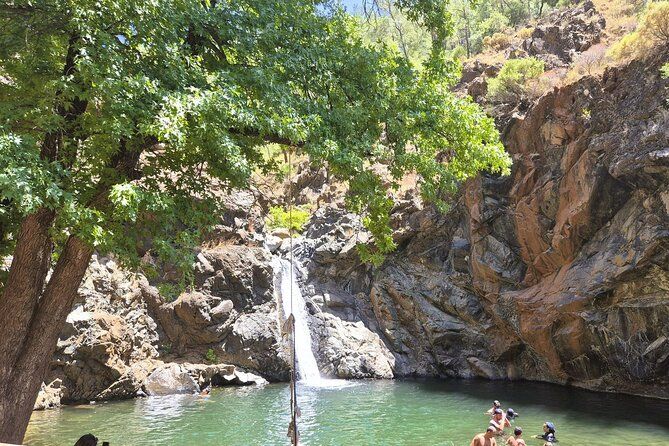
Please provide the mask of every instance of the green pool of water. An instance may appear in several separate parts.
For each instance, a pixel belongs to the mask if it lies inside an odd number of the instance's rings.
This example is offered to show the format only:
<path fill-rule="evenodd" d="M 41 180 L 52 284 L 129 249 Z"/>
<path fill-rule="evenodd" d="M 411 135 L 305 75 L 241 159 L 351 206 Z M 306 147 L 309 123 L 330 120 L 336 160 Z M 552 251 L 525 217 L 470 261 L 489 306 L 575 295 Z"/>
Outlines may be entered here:
<path fill-rule="evenodd" d="M 431 381 L 362 381 L 343 388 L 300 388 L 298 396 L 302 410 L 300 428 L 304 445 L 431 445 L 468 446 L 473 435 L 485 429 L 489 420 L 484 414 L 493 399 L 500 399 L 504 408 L 511 407 L 521 414 L 514 424 L 523 427 L 528 445 L 542 446 L 543 442 L 528 438 L 540 432 L 543 421 L 549 420 L 556 424 L 559 446 L 599 446 L 622 445 L 669 446 L 669 402 L 618 395 L 594 393 L 545 384 L 518 382 L 463 381 L 459 380 Z M 287 445 L 286 430 L 289 418 L 289 388 L 283 384 L 275 384 L 260 388 L 253 387 L 215 389 L 209 397 L 183 396 L 158 397 L 71 407 L 34 413 L 25 443 L 32 446 L 72 445 L 80 435 L 90 432 L 114 446 L 129 445 L 264 445 Z"/>

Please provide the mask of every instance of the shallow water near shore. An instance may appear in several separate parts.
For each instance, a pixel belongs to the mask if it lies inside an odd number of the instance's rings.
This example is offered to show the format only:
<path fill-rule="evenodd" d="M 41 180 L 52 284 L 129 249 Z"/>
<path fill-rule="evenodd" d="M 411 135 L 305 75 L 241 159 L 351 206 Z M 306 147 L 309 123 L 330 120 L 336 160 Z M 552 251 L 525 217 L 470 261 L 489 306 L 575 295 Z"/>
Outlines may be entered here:
<path fill-rule="evenodd" d="M 521 415 L 514 424 L 522 427 L 528 446 L 542 446 L 543 442 L 529 437 L 541 432 L 542 423 L 547 420 L 556 423 L 559 446 L 595 446 L 626 445 L 665 446 L 669 444 L 669 401 L 657 400 L 613 394 L 602 394 L 540 383 L 467 380 L 397 380 L 393 381 L 353 381 L 349 386 L 319 387 L 298 386 L 298 397 L 302 413 L 299 423 L 303 445 L 427 445 L 468 446 L 473 435 L 486 429 L 488 419 L 484 413 L 490 406 L 493 399 L 499 399 L 505 409 L 510 406 Z M 133 445 L 289 445 L 286 434 L 289 417 L 289 387 L 285 384 L 272 384 L 264 387 L 234 387 L 214 389 L 209 397 L 187 396 L 156 397 L 62 408 L 33 413 L 25 443 L 31 446 L 73 445 L 78 437 L 89 431 L 112 446 Z"/>

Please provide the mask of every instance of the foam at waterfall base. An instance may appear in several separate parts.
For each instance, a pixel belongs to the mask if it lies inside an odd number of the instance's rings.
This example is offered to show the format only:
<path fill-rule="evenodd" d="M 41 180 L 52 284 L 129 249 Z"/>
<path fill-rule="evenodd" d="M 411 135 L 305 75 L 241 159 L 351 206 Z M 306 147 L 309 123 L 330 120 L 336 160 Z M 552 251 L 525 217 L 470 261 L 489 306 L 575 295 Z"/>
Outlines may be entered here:
<path fill-rule="evenodd" d="M 342 379 L 333 379 L 321 378 L 317 379 L 298 380 L 298 387 L 301 386 L 313 388 L 330 389 L 335 389 L 355 386 L 355 385 L 359 384 L 355 381 L 348 380 Z"/>

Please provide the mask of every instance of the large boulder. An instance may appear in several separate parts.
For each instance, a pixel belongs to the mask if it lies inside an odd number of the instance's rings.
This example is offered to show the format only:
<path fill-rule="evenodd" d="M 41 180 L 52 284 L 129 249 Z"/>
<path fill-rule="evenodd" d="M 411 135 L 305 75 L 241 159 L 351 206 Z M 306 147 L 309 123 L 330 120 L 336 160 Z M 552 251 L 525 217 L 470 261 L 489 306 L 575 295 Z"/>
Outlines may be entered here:
<path fill-rule="evenodd" d="M 575 56 L 583 52 L 600 41 L 606 24 L 604 17 L 597 12 L 592 1 L 588 0 L 575 7 L 556 11 L 540 22 L 532 32 L 531 36 L 523 42 L 523 48 L 529 55 L 538 57 L 545 60 L 549 68 L 553 68 L 558 65 L 572 62 Z"/>
<path fill-rule="evenodd" d="M 144 389 L 147 395 L 152 396 L 161 396 L 175 394 L 191 394 L 199 392 L 200 389 L 197 383 L 184 367 L 180 366 L 179 364 L 171 363 L 159 367 L 150 374 L 144 383 Z"/>
<path fill-rule="evenodd" d="M 325 375 L 345 379 L 378 378 L 393 379 L 393 371 L 396 359 L 377 334 L 372 332 L 360 321 L 356 323 L 344 321 L 331 314 L 320 312 L 312 319 L 311 330 L 314 338 L 321 371 Z"/>

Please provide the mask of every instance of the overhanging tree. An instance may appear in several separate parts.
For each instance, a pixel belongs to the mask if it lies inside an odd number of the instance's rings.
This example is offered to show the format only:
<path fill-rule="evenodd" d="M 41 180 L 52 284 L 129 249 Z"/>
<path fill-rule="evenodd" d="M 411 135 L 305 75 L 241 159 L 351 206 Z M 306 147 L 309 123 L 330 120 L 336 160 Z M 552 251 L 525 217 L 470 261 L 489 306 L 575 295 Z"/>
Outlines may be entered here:
<path fill-rule="evenodd" d="M 14 257 L 8 275 L 2 279 L 0 303 L 0 441 L 21 442 L 58 337 L 94 250 L 110 253 L 131 267 L 136 266 L 148 239 L 154 252 L 169 257 L 194 244 L 218 211 L 214 188 L 246 187 L 251 172 L 275 167 L 262 156 L 261 146 L 271 141 L 305 152 L 314 163 L 327 164 L 332 174 L 349 184 L 348 206 L 362 215 L 375 243 L 361 252 L 372 260 L 394 248 L 387 219 L 393 203 L 387 191 L 409 171 L 419 174 L 423 198 L 440 204 L 462 181 L 482 170 L 507 173 L 510 161 L 499 142 L 493 123 L 476 105 L 449 93 L 458 68 L 444 56 L 440 46 L 450 31 L 450 21 L 442 2 L 422 0 L 396 2 L 409 18 L 429 28 L 436 43 L 423 67 L 417 69 L 393 49 L 365 46 L 352 19 L 320 2 L 288 0 L 221 1 L 161 0 L 19 0 L 1 2 L 0 13 L 0 249 Z M 389 166 L 391 178 L 382 179 L 370 167 L 379 162 Z"/>

